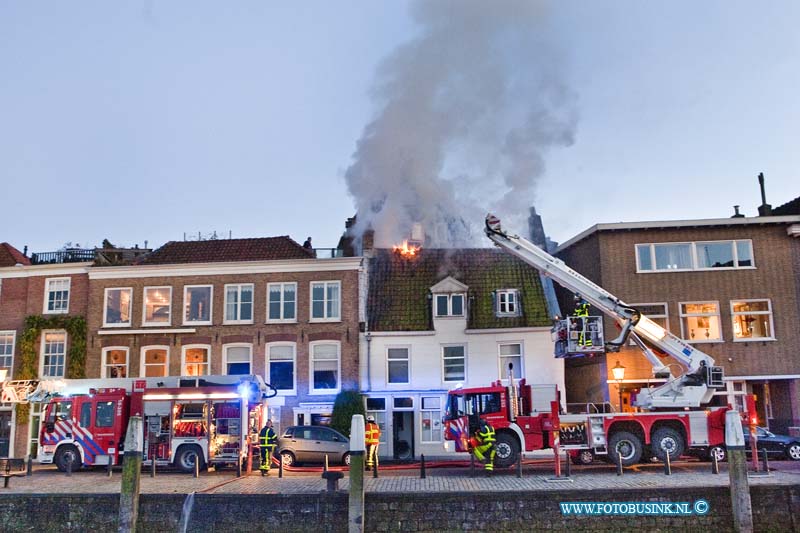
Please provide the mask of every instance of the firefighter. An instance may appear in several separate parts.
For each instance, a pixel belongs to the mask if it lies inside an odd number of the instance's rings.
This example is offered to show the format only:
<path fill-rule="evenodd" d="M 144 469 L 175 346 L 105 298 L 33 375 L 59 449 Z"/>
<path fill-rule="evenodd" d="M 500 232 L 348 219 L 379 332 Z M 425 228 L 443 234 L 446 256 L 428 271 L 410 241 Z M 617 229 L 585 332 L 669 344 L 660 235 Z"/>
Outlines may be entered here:
<path fill-rule="evenodd" d="M 377 453 L 380 437 L 380 427 L 376 424 L 374 416 L 370 415 L 366 418 L 367 422 L 365 428 L 365 442 L 367 453 L 366 470 L 371 470 L 374 465 L 377 469 L 378 463 L 378 457 Z"/>
<path fill-rule="evenodd" d="M 271 465 L 271 460 L 272 454 L 277 443 L 277 436 L 273 429 L 273 424 L 271 420 L 267 420 L 264 427 L 261 430 L 259 434 L 260 458 L 260 469 L 262 476 L 268 476 Z"/>
<path fill-rule="evenodd" d="M 496 440 L 495 435 L 495 431 L 491 424 L 484 420 L 481 420 L 479 425 L 473 434 L 473 439 L 471 439 L 472 447 L 472 451 L 474 455 L 479 461 L 484 463 L 485 472 L 493 472 L 493 464 L 496 452 L 495 447 Z"/>
<path fill-rule="evenodd" d="M 578 342 L 579 346 L 592 347 L 593 345 L 591 334 L 586 335 L 589 312 L 589 304 L 579 296 L 575 296 L 576 306 L 574 314 L 578 318 L 579 332 Z"/>

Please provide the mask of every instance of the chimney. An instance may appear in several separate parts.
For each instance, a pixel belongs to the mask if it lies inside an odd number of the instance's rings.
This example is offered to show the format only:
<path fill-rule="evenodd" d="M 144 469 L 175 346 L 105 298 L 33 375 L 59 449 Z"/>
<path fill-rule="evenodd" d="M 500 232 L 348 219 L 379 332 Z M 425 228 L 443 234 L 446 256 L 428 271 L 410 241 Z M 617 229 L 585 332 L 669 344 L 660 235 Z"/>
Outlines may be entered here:
<path fill-rule="evenodd" d="M 366 229 L 362 235 L 361 248 L 361 254 L 365 256 L 371 257 L 373 252 L 374 244 L 374 230 L 371 228 Z"/>
<path fill-rule="evenodd" d="M 765 186 L 765 181 L 763 173 L 759 173 L 758 177 L 760 188 L 762 203 L 758 208 L 758 212 L 759 216 L 770 216 L 772 213 L 772 206 L 766 203 Z"/>
<path fill-rule="evenodd" d="M 734 205 L 733 208 L 734 206 L 735 214 L 730 218 L 743 218 L 746 216 L 745 215 L 740 213 L 739 208 L 740 210 L 740 206 L 738 205 Z"/>
<path fill-rule="evenodd" d="M 530 206 L 530 214 L 528 221 L 530 240 L 539 247 L 544 250 L 547 250 L 547 242 L 546 235 L 544 231 L 541 216 L 537 214 L 534 206 Z"/>

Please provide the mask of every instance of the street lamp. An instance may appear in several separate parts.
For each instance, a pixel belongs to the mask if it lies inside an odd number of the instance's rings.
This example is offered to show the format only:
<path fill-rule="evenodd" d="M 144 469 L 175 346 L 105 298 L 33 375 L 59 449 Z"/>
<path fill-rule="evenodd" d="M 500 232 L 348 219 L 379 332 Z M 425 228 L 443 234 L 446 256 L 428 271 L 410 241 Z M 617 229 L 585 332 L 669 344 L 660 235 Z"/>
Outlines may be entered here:
<path fill-rule="evenodd" d="M 625 367 L 621 365 L 617 359 L 616 365 L 611 369 L 614 379 L 618 383 L 619 399 L 619 409 L 621 413 L 623 411 L 622 398 L 622 390 L 621 386 L 624 379 Z"/>

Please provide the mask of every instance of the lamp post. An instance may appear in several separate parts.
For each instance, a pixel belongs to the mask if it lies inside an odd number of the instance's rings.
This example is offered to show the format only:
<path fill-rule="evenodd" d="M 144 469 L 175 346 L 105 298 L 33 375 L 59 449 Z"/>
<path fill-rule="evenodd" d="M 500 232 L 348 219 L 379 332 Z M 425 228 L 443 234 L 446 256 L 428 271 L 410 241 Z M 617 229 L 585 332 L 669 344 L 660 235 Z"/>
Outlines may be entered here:
<path fill-rule="evenodd" d="M 625 367 L 621 365 L 617 359 L 616 365 L 611 369 L 614 379 L 618 383 L 619 399 L 619 409 L 621 413 L 623 411 L 622 396 L 622 390 L 621 386 L 624 379 Z"/>

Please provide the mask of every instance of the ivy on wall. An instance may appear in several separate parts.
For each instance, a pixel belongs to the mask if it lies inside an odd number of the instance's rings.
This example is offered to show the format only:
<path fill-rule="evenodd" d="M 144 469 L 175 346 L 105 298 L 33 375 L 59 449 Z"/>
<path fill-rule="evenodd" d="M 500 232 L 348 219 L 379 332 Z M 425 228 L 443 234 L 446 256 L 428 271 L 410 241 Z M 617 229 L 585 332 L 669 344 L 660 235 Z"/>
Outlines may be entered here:
<path fill-rule="evenodd" d="M 69 348 L 67 358 L 66 378 L 72 379 L 85 378 L 85 367 L 87 327 L 85 318 L 80 316 L 58 315 L 45 317 L 40 315 L 32 315 L 25 318 L 25 327 L 19 341 L 21 358 L 19 370 L 14 379 L 25 380 L 36 379 L 38 374 L 38 348 L 39 340 L 42 330 L 57 329 L 66 331 L 68 339 Z M 18 420 L 26 420 L 29 415 L 29 404 L 16 404 Z"/>

